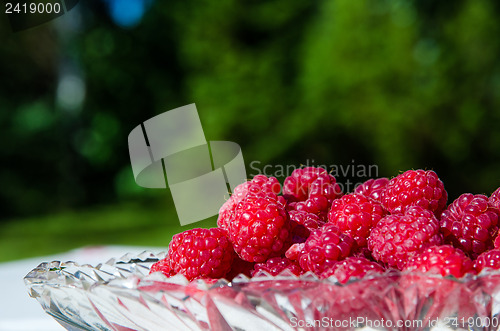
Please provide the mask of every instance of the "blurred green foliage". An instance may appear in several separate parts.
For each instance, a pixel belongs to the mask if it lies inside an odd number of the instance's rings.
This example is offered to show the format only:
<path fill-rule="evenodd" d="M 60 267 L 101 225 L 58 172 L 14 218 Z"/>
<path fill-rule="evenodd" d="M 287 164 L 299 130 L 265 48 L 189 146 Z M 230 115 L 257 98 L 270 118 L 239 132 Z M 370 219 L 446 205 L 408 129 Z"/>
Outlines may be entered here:
<path fill-rule="evenodd" d="M 500 64 L 500 4 L 494 0 L 429 1 L 378 0 L 292 1 L 176 1 L 154 1 L 138 26 L 128 29 L 114 25 L 104 1 L 82 1 L 76 9 L 81 17 L 81 25 L 67 32 L 68 27 L 55 22 L 15 34 L 10 32 L 5 16 L 0 18 L 0 170 L 0 202 L 2 219 L 50 213 L 134 200 L 160 199 L 163 209 L 172 211 L 173 203 L 167 192 L 141 189 L 134 183 L 128 154 L 127 135 L 138 124 L 155 115 L 176 107 L 196 102 L 207 140 L 230 140 L 241 144 L 247 166 L 255 159 L 264 164 L 302 164 L 310 160 L 325 165 L 377 164 L 380 176 L 393 176 L 409 168 L 433 168 L 444 181 L 452 200 L 463 192 L 490 193 L 500 185 Z M 85 98 L 80 108 L 67 110 L 57 101 L 58 84 L 70 62 L 85 85 Z"/>

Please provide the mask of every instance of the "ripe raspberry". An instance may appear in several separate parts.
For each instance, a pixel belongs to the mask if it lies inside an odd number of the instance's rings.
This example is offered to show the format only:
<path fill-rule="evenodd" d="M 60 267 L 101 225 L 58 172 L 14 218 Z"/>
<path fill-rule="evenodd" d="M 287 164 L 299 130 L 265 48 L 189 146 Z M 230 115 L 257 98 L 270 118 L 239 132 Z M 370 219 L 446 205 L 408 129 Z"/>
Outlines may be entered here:
<path fill-rule="evenodd" d="M 321 221 L 317 215 L 303 211 L 291 210 L 289 214 L 291 225 L 292 238 L 292 242 L 297 243 L 306 241 L 310 234 L 310 232 L 324 225 L 325 222 Z"/>
<path fill-rule="evenodd" d="M 234 211 L 234 217 L 231 222 L 228 222 L 228 228 L 229 238 L 239 256 L 244 260 L 250 262 L 263 262 L 269 258 L 282 255 L 291 243 L 290 222 L 284 206 L 284 199 L 275 195 L 270 194 L 264 197 L 253 195 L 247 195 L 243 200 L 239 202 Z"/>
<path fill-rule="evenodd" d="M 498 230 L 498 217 L 497 210 L 488 205 L 488 198 L 483 195 L 474 195 L 469 193 L 465 193 L 455 200 L 441 215 L 441 227 L 445 242 L 461 249 L 470 256 L 474 258 L 483 252 L 493 247 L 493 240 L 494 236 Z"/>
<path fill-rule="evenodd" d="M 481 272 L 484 269 L 500 269 L 500 249 L 493 249 L 480 254 L 478 257 L 474 262 L 474 266 L 477 272 Z"/>
<path fill-rule="evenodd" d="M 451 275 L 457 278 L 461 278 L 466 274 L 475 272 L 472 261 L 461 250 L 449 245 L 443 245 L 426 248 L 426 250 L 410 259 L 405 267 L 405 271 L 415 271 L 423 273 L 427 273 L 440 274 L 442 277 Z"/>
<path fill-rule="evenodd" d="M 349 194 L 333 201 L 328 216 L 329 222 L 339 227 L 339 229 L 352 237 L 357 243 L 358 248 L 367 247 L 367 240 L 372 228 L 379 222 L 381 218 L 385 216 L 385 212 L 380 204 L 360 194 Z"/>
<path fill-rule="evenodd" d="M 331 175 L 323 168 L 308 167 L 294 170 L 291 175 L 285 179 L 283 187 L 283 195 L 290 204 L 290 209 L 309 212 L 325 218 L 332 201 L 342 195 L 340 187 L 336 182 L 335 177 Z"/>
<path fill-rule="evenodd" d="M 285 270 L 287 270 L 297 276 L 301 275 L 303 272 L 297 262 L 292 261 L 287 258 L 279 257 L 269 258 L 265 263 L 259 263 L 255 264 L 254 268 L 251 272 L 252 278 L 259 273 L 264 271 L 272 275 L 272 276 L 276 276 Z"/>
<path fill-rule="evenodd" d="M 307 167 L 305 168 L 295 169 L 290 176 L 285 179 L 283 187 L 283 193 L 286 197 L 288 201 L 304 201 L 312 197 L 321 195 L 325 196 L 329 199 L 334 199 L 341 195 L 340 188 L 336 182 L 335 178 L 322 168 Z"/>
<path fill-rule="evenodd" d="M 327 278 L 332 276 L 336 278 L 340 283 L 344 284 L 348 281 L 353 277 L 358 278 L 362 278 L 369 274 L 375 274 L 384 272 L 384 268 L 377 263 L 362 257 L 348 257 L 344 260 L 336 263 L 332 267 L 321 274 L 320 278 Z"/>
<path fill-rule="evenodd" d="M 413 205 L 417 205 L 425 209 L 429 209 L 435 213 L 436 217 L 439 217 L 442 211 L 446 207 L 447 197 L 447 193 L 442 182 L 434 171 L 414 170 L 409 170 L 391 179 L 384 190 L 381 195 L 381 200 L 383 207 L 391 213 L 403 213 L 408 206 Z"/>
<path fill-rule="evenodd" d="M 489 198 L 489 202 L 492 207 L 495 208 L 500 211 L 500 187 L 494 191 Z"/>
<path fill-rule="evenodd" d="M 373 228 L 368 240 L 368 247 L 377 261 L 385 263 L 390 267 L 396 267 L 401 270 L 404 266 L 409 258 L 429 247 L 442 244 L 443 239 L 439 231 L 439 223 L 433 213 L 425 210 L 418 206 L 408 207 L 405 214 L 399 214 L 389 215 L 381 219 L 375 227 Z"/>
<path fill-rule="evenodd" d="M 311 271 L 318 275 L 328 269 L 339 260 L 346 258 L 351 252 L 355 244 L 354 240 L 348 235 L 340 231 L 338 227 L 332 224 L 327 223 L 322 227 L 312 232 L 305 243 L 293 245 L 286 254 L 288 258 L 298 260 L 301 268 L 305 271 Z"/>
<path fill-rule="evenodd" d="M 174 272 L 183 274 L 189 281 L 200 278 L 223 278 L 230 269 L 235 255 L 232 245 L 227 237 L 227 233 L 223 230 L 218 228 L 206 229 L 199 228 L 185 231 L 175 235 L 169 245 L 169 249 L 167 257 L 170 267 Z"/>
<path fill-rule="evenodd" d="M 219 215 L 217 223 L 220 228 L 228 229 L 228 224 L 234 216 L 234 211 L 239 202 L 240 202 L 248 195 L 257 195 L 264 196 L 269 195 L 273 196 L 279 194 L 281 190 L 281 185 L 275 177 L 267 177 L 263 175 L 257 175 L 250 181 L 248 181 L 237 186 L 231 196 L 222 206 L 219 211 Z"/>
<path fill-rule="evenodd" d="M 389 178 L 381 177 L 383 178 L 371 179 L 367 180 L 362 184 L 356 187 L 354 193 L 361 194 L 368 198 L 369 198 L 377 202 L 381 203 L 381 196 L 382 192 L 386 187 L 389 182 Z"/>
<path fill-rule="evenodd" d="M 150 274 L 158 271 L 162 272 L 165 276 L 170 277 L 176 274 L 175 273 L 170 266 L 170 262 L 168 256 L 153 264 L 150 269 Z"/>

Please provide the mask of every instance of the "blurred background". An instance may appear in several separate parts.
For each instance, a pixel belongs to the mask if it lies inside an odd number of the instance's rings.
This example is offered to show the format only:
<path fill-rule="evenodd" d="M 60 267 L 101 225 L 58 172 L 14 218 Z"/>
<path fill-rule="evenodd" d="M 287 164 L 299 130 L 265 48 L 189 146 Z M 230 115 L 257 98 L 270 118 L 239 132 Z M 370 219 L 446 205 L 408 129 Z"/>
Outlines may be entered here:
<path fill-rule="evenodd" d="M 84 245 L 119 245 L 167 246 L 172 235 L 190 227 L 180 227 L 169 190 L 142 189 L 134 183 L 126 138 L 134 127 L 159 113 L 195 102 L 208 140 L 231 140 L 241 145 L 249 176 L 266 165 L 297 165 L 313 162 L 318 165 L 376 165 L 378 177 L 392 177 L 404 170 L 422 168 L 436 170 L 449 192 L 449 203 L 463 192 L 490 194 L 500 183 L 500 2 L 494 0 L 348 1 L 228 0 L 222 1 L 86 0 L 64 15 L 48 23 L 14 34 L 4 13 L 0 17 L 0 261 L 57 253 Z M 190 226 L 215 226 L 215 217 Z M 336 178 L 342 183 L 352 179 L 352 173 Z"/>

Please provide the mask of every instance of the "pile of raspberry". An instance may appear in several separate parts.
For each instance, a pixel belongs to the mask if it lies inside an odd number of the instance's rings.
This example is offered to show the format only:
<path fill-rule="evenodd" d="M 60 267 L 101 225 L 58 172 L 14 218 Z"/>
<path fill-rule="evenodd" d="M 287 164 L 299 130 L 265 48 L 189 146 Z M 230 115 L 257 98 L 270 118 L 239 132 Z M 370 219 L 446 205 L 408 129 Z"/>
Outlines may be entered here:
<path fill-rule="evenodd" d="M 298 276 L 310 272 L 321 278 L 333 278 L 344 284 L 353 278 L 361 278 L 386 272 L 390 269 L 408 272 L 428 273 L 459 278 L 488 269 L 500 269 L 500 236 L 498 236 L 500 208 L 500 187 L 489 196 L 465 192 L 447 206 L 448 196 L 443 183 L 433 170 L 409 170 L 390 179 L 386 178 L 371 179 L 357 186 L 353 192 L 343 194 L 335 177 L 322 168 L 307 167 L 295 170 L 281 185 L 276 178 L 257 175 L 253 179 L 238 186 L 220 209 L 216 229 L 191 229 L 175 235 L 170 243 L 166 257 L 153 265 L 150 272 L 161 272 L 168 277 L 182 273 L 188 280 L 203 279 L 209 281 L 224 278 L 230 281 L 240 273 L 250 277 L 285 274 Z"/>

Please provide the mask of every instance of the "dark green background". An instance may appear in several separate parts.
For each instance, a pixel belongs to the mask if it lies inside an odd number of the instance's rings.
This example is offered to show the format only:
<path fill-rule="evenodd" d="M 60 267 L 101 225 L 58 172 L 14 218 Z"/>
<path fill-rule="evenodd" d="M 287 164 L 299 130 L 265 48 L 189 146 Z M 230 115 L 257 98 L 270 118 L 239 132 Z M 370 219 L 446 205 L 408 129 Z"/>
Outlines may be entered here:
<path fill-rule="evenodd" d="M 181 231 L 169 191 L 140 189 L 133 180 L 127 146 L 127 135 L 136 125 L 157 114 L 190 103 L 196 102 L 207 140 L 231 140 L 241 145 L 249 174 L 254 174 L 249 162 L 260 161 L 260 165 L 298 165 L 310 162 L 327 165 L 378 165 L 378 176 L 391 177 L 408 168 L 434 169 L 444 182 L 451 200 L 464 192 L 489 194 L 500 185 L 500 2 L 494 0 L 424 1 L 299 0 L 243 1 L 175 1 L 155 1 L 136 27 L 123 29 L 112 22 L 104 1 L 82 1 L 75 9 L 81 17 L 80 26 L 72 29 L 55 21 L 21 32 L 13 33 L 4 14 L 0 17 L 0 260 L 51 253 L 88 244 L 130 244 L 166 246 L 172 234 Z M 59 104 L 55 95 L 61 75 L 70 65 L 87 87 L 82 107 L 69 111 Z M 214 218 L 192 226 L 214 226 Z M 361 180 L 340 176 L 338 182 Z"/>

